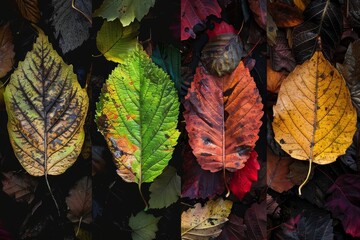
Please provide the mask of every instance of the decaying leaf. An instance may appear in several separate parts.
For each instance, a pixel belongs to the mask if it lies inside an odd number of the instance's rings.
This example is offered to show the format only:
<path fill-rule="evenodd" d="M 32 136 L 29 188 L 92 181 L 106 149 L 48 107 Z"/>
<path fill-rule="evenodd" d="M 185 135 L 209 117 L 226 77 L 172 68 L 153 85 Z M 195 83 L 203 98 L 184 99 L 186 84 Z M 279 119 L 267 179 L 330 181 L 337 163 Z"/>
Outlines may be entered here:
<path fill-rule="evenodd" d="M 265 0 L 248 0 L 249 6 L 251 10 L 254 14 L 256 23 L 263 29 L 266 29 L 267 11 L 267 1 Z"/>
<path fill-rule="evenodd" d="M 229 170 L 233 172 L 244 167 L 252 149 L 253 149 L 258 138 L 259 129 L 262 124 L 260 120 L 263 114 L 261 99 L 257 88 L 253 79 L 250 75 L 248 69 L 244 67 L 243 61 L 238 66 L 231 74 L 220 78 L 207 74 L 203 67 L 198 67 L 193 81 L 184 102 L 185 111 L 184 116 L 186 123 L 186 129 L 189 135 L 189 142 L 198 161 L 202 168 L 213 172 Z"/>
<path fill-rule="evenodd" d="M 65 64 L 61 58 L 52 47 L 44 33 L 39 28 L 39 35 L 33 47 L 32 51 L 27 53 L 24 61 L 20 63 L 12 75 L 5 91 L 4 96 L 8 118 L 8 129 L 10 140 L 16 156 L 21 164 L 27 172 L 34 176 L 59 175 L 66 171 L 76 160 L 81 151 L 85 133 L 83 127 L 89 102 L 86 90 L 81 88 L 71 65 Z"/>
<path fill-rule="evenodd" d="M 240 200 L 242 200 L 246 193 L 250 191 L 253 182 L 254 182 L 258 180 L 258 170 L 260 169 L 260 165 L 257 159 L 258 155 L 256 151 L 254 149 L 250 154 L 250 156 L 246 163 L 245 167 L 236 171 L 233 176 L 232 178 L 229 186 L 232 193 Z"/>
<path fill-rule="evenodd" d="M 124 27 L 127 26 L 136 19 L 140 22 L 144 16 L 149 12 L 150 8 L 154 6 L 156 0 L 104 0 L 101 6 L 94 12 L 94 16 L 100 16 L 107 19 L 107 21 L 112 21 L 118 18 Z"/>
<path fill-rule="evenodd" d="M 157 224 L 161 217 L 156 217 L 152 215 L 148 214 L 143 211 L 141 211 L 135 216 L 132 215 L 129 220 L 129 226 L 132 230 L 132 239 L 135 240 L 150 240 L 155 239 L 156 233 L 158 229 Z"/>
<path fill-rule="evenodd" d="M 185 40 L 190 37 L 194 38 L 197 36 L 194 32 L 193 27 L 198 24 L 204 25 L 207 16 L 214 15 L 220 18 L 221 9 L 217 1 L 207 0 L 182 0 L 181 3 L 181 40 Z"/>
<path fill-rule="evenodd" d="M 70 221 L 74 223 L 83 222 L 89 224 L 92 222 L 92 181 L 90 177 L 82 177 L 76 184 L 69 192 L 69 196 L 65 199 L 69 210 L 67 216 Z"/>
<path fill-rule="evenodd" d="M 245 232 L 247 228 L 245 224 L 243 223 L 243 219 L 231 212 L 228 218 L 230 220 L 224 224 L 226 225 L 224 226 L 220 235 L 217 239 L 220 240 L 242 240 L 246 239 L 246 237 Z"/>
<path fill-rule="evenodd" d="M 14 63 L 14 58 L 15 54 L 14 49 L 12 34 L 10 27 L 10 24 L 5 24 L 7 25 L 0 26 L 0 78 L 4 77 L 12 68 Z"/>
<path fill-rule="evenodd" d="M 294 27 L 302 23 L 303 21 L 302 11 L 296 7 L 290 5 L 279 1 L 274 1 L 276 2 L 268 2 L 267 6 L 268 14 L 271 14 L 277 27 Z"/>
<path fill-rule="evenodd" d="M 326 60 L 321 52 L 317 51 L 312 58 L 303 64 L 296 67 L 283 82 L 280 89 L 276 106 L 274 106 L 274 117 L 273 126 L 275 134 L 275 139 L 281 146 L 284 150 L 294 158 L 301 160 L 308 160 L 320 164 L 327 164 L 335 161 L 338 156 L 344 154 L 346 150 L 350 145 L 354 134 L 356 130 L 356 111 L 352 105 L 349 91 L 346 87 L 345 81 L 338 71 Z"/>
<path fill-rule="evenodd" d="M 311 58 L 317 49 L 318 37 L 321 37 L 321 48 L 325 57 L 329 60 L 332 58 L 336 44 L 338 44 L 341 38 L 342 30 L 342 24 L 343 24 L 341 8 L 337 1 L 325 0 L 321 0 L 317 1 L 312 1 L 307 6 L 304 12 L 304 22 L 294 28 L 292 37 L 293 43 L 293 50 L 297 64 L 300 64 Z"/>
<path fill-rule="evenodd" d="M 246 212 L 245 211 L 244 222 L 247 227 L 247 233 L 248 239 L 255 240 L 260 240 L 267 239 L 267 233 L 266 228 L 267 224 L 266 211 L 266 201 L 262 201 L 261 203 L 253 203 L 250 208 L 248 208 Z"/>
<path fill-rule="evenodd" d="M 96 41 L 97 47 L 107 60 L 113 61 L 119 63 L 124 63 L 124 60 L 131 51 L 138 45 L 137 38 L 140 26 L 138 22 L 132 22 L 129 26 L 123 27 L 119 20 L 116 19 L 110 22 L 105 21 L 97 34 Z"/>
<path fill-rule="evenodd" d="M 289 157 L 284 157 L 278 156 L 272 152 L 268 147 L 267 149 L 267 168 L 266 166 L 267 174 L 267 185 L 272 189 L 280 193 L 284 191 L 287 191 L 293 187 L 294 185 L 288 177 L 289 171 L 289 165 L 295 160 Z"/>
<path fill-rule="evenodd" d="M 276 44 L 276 40 L 278 28 L 271 15 L 269 14 L 267 14 L 267 39 L 270 46 L 272 46 Z"/>
<path fill-rule="evenodd" d="M 97 103 L 96 120 L 99 130 L 103 134 L 112 153 L 118 168 L 117 172 L 126 182 L 135 182 L 140 185 L 145 182 L 152 182 L 156 177 L 160 175 L 170 159 L 179 134 L 178 130 L 176 129 L 179 110 L 179 103 L 176 90 L 174 84 L 166 73 L 155 65 L 142 49 L 137 48 L 130 53 L 123 64 L 119 64 L 113 71 L 103 87 L 99 102 Z"/>
<path fill-rule="evenodd" d="M 151 193 L 149 203 L 149 208 L 162 208 L 170 206 L 173 203 L 177 201 L 180 195 L 181 179 L 177 174 L 175 168 L 168 165 L 164 170 L 162 174 L 157 177 L 151 185 L 149 189 Z"/>
<path fill-rule="evenodd" d="M 20 12 L 23 17 L 30 21 L 34 23 L 36 23 L 39 21 L 40 17 L 40 11 L 38 5 L 38 0 L 16 0 L 16 3 Z"/>
<path fill-rule="evenodd" d="M 52 24 L 55 29 L 55 37 L 59 39 L 59 45 L 61 49 L 64 54 L 80 46 L 83 42 L 89 38 L 89 29 L 92 25 L 91 20 L 92 4 L 91 0 L 83 0 L 79 1 L 67 0 L 52 0 L 52 4 L 54 8 L 54 12 L 51 18 Z"/>
<path fill-rule="evenodd" d="M 26 202 L 30 204 L 33 200 L 34 198 L 34 194 L 37 187 L 38 183 L 33 177 L 26 174 L 22 174 L 11 172 L 6 172 L 8 173 L 3 173 L 4 177 L 5 178 L 1 181 L 3 186 L 2 185 L 2 190 L 7 194 L 10 196 L 14 197 L 16 201 L 21 202 Z"/>
<path fill-rule="evenodd" d="M 271 68 L 269 61 L 268 60 L 267 67 L 267 80 L 266 82 L 267 86 L 267 90 L 274 93 L 278 93 L 279 92 L 282 81 L 287 77 L 288 73 L 285 71 L 284 70 L 280 71 L 276 71 Z"/>
<path fill-rule="evenodd" d="M 340 176 L 327 192 L 329 195 L 325 207 L 332 212 L 333 217 L 340 219 L 346 233 L 347 233 L 354 237 L 360 237 L 360 231 L 359 227 L 360 223 L 360 208 L 359 204 L 360 198 L 360 176 L 352 174 L 345 174 Z"/>
<path fill-rule="evenodd" d="M 277 32 L 275 45 L 270 48 L 270 54 L 271 68 L 276 71 L 280 71 L 284 70 L 288 72 L 292 72 L 296 65 L 296 63 L 293 54 L 288 42 L 287 36 L 284 30 L 280 29 Z"/>
<path fill-rule="evenodd" d="M 228 221 L 228 217 L 230 213 L 233 204 L 231 201 L 220 198 L 216 200 L 210 200 L 203 206 L 199 203 L 195 204 L 194 208 L 189 209 L 181 214 L 181 235 L 183 240 L 206 240 L 212 237 L 216 237 L 220 235 L 222 226 Z"/>
<path fill-rule="evenodd" d="M 360 57 L 360 40 L 358 40 L 350 44 L 345 55 L 345 58 L 343 64 L 337 64 L 337 67 L 346 81 L 347 85 L 349 88 L 353 103 L 356 108 L 358 113 L 360 113 Z"/>
<path fill-rule="evenodd" d="M 308 164 L 304 163 L 306 162 L 299 161 L 295 161 L 293 160 L 288 167 L 289 171 L 287 175 L 287 178 L 290 179 L 291 182 L 296 185 L 301 185 L 305 180 L 307 176 L 308 170 Z M 314 172 L 312 168 L 309 177 L 311 180 Z"/>

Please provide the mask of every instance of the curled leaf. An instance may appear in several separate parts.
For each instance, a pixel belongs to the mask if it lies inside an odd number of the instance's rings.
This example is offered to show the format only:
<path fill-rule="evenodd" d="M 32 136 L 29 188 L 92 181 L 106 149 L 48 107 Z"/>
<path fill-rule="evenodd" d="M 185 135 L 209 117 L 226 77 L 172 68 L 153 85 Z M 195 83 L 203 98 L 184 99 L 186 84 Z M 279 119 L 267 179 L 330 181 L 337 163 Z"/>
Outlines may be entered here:
<path fill-rule="evenodd" d="M 51 175 L 59 175 L 66 171 L 76 160 L 81 151 L 84 140 L 84 123 L 89 102 L 86 90 L 81 88 L 71 66 L 66 64 L 52 47 L 44 33 L 40 30 L 32 51 L 27 53 L 24 61 L 19 63 L 18 67 L 13 73 L 5 91 L 4 96 L 8 118 L 8 129 L 10 140 L 16 156 L 21 164 L 27 172 L 34 176 Z"/>
<path fill-rule="evenodd" d="M 222 226 L 228 221 L 228 217 L 230 213 L 233 202 L 229 201 L 220 198 L 216 200 L 209 200 L 202 208 L 201 203 L 195 204 L 194 208 L 191 208 L 185 212 L 182 213 L 181 218 L 181 235 L 183 240 L 206 240 L 212 237 L 216 237 L 220 235 Z"/>

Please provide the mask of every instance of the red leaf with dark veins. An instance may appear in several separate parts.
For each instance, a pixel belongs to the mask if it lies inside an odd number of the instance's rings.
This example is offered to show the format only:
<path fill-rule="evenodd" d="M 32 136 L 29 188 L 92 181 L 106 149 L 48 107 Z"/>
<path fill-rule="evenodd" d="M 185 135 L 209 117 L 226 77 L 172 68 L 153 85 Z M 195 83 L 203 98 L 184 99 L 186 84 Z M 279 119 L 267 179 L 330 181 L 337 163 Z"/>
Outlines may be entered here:
<path fill-rule="evenodd" d="M 231 180 L 230 185 L 230 189 L 233 194 L 240 200 L 242 200 L 246 193 L 250 191 L 253 182 L 257 181 L 258 177 L 258 170 L 260 169 L 260 165 L 257 159 L 258 155 L 256 151 L 254 149 L 250 154 L 250 156 L 246 163 L 244 168 L 240 169 L 235 172 L 233 177 Z"/>
<path fill-rule="evenodd" d="M 197 24 L 203 24 L 207 16 L 214 15 L 220 18 L 221 9 L 217 1 L 211 0 L 182 0 L 181 3 L 181 40 L 185 40 L 190 37 L 195 38 L 196 35 L 193 31 L 193 27 Z"/>
<path fill-rule="evenodd" d="M 244 216 L 244 223 L 246 224 L 247 228 L 247 239 L 254 240 L 262 240 L 267 239 L 267 216 L 266 209 L 267 205 L 265 200 L 260 203 L 256 203 L 258 202 L 253 203 L 250 208 L 247 209 Z"/>
<path fill-rule="evenodd" d="M 208 197 L 212 198 L 218 194 L 222 194 L 225 190 L 224 179 L 221 172 L 213 173 L 209 171 L 202 169 L 196 160 L 196 158 L 193 154 L 191 149 L 189 145 L 184 148 L 183 157 L 183 170 L 184 174 L 181 179 L 182 179 L 182 197 L 188 197 L 192 199 L 198 198 L 205 199 Z"/>
<path fill-rule="evenodd" d="M 346 233 L 347 233 L 354 237 L 360 237 L 360 175 L 350 174 L 344 174 L 337 178 L 337 179 L 327 192 L 330 195 L 327 199 L 325 206 L 332 213 L 332 217 L 340 219 L 341 222 Z"/>

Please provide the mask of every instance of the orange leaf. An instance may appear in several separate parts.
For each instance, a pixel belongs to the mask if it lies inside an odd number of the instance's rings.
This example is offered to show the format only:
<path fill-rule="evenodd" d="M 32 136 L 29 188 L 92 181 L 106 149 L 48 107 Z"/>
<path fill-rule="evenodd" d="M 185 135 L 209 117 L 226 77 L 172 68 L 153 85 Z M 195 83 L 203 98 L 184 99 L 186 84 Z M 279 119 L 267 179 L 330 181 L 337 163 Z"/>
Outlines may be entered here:
<path fill-rule="evenodd" d="M 274 93 L 278 93 L 282 82 L 286 77 L 288 75 L 286 71 L 276 71 L 271 68 L 269 61 L 268 60 L 267 69 L 267 82 L 266 80 L 267 86 L 267 90 Z"/>
<path fill-rule="evenodd" d="M 193 81 L 184 102 L 185 111 L 184 116 L 186 123 L 186 129 L 189 135 L 189 142 L 200 165 L 203 169 L 215 172 L 225 169 L 233 172 L 239 169 L 243 168 L 258 138 L 259 129 L 262 124 L 260 120 L 263 114 L 261 99 L 257 88 L 253 79 L 250 75 L 249 71 L 241 61 L 232 74 L 220 78 L 207 74 L 203 67 L 198 67 Z"/>
<path fill-rule="evenodd" d="M 303 17 L 302 12 L 299 8 L 295 7 L 289 5 L 284 3 L 278 2 L 271 3 L 269 2 L 267 6 L 268 6 L 268 12 L 273 18 L 278 28 L 279 27 L 293 27 L 298 25 L 302 23 L 303 21 Z"/>

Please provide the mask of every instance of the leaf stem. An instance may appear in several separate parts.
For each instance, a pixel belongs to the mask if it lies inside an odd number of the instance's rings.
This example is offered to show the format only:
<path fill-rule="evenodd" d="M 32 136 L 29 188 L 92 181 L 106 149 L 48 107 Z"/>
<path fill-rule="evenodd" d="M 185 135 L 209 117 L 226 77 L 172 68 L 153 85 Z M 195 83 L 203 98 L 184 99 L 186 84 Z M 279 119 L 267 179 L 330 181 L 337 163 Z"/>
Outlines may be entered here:
<path fill-rule="evenodd" d="M 141 184 L 138 184 L 139 188 L 139 192 L 142 199 L 145 205 L 145 210 L 144 208 L 145 212 L 149 207 L 148 204 L 143 195 L 141 188 Z"/>
<path fill-rule="evenodd" d="M 45 180 L 50 194 L 57 210 L 58 214 L 58 216 L 60 216 L 60 212 L 58 204 L 53 194 L 48 180 L 47 173 L 46 171 L 44 175 L 45 176 Z"/>
<path fill-rule="evenodd" d="M 75 236 L 77 237 L 79 233 L 81 224 L 82 222 L 83 216 L 81 216 L 81 218 L 79 220 L 78 227 L 77 225 L 77 230 Z"/>
<path fill-rule="evenodd" d="M 312 168 L 312 159 L 309 159 L 309 167 L 308 172 L 306 178 L 300 186 L 299 185 L 298 192 L 301 197 L 302 193 L 301 190 L 307 182 L 309 179 Z"/>

